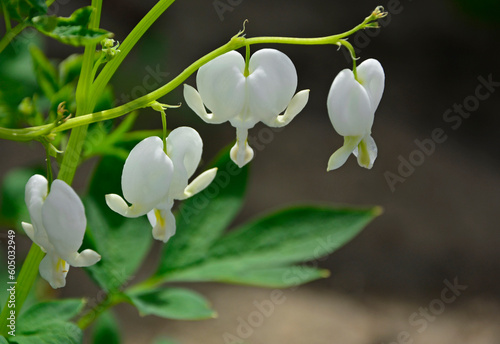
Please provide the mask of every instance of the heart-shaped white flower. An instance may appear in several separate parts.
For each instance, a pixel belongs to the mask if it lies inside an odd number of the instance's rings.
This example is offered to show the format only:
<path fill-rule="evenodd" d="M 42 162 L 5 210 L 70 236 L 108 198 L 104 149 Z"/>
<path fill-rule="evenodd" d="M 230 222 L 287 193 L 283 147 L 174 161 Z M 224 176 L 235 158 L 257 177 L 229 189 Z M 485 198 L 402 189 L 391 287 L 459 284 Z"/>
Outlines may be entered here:
<path fill-rule="evenodd" d="M 330 119 L 335 130 L 344 137 L 344 145 L 330 157 L 327 170 L 333 170 L 343 165 L 352 152 L 357 158 L 359 166 L 371 169 L 377 156 L 377 147 L 371 135 L 371 129 L 373 124 L 375 112 L 380 102 L 383 93 L 385 80 L 384 70 L 379 62 L 374 59 L 369 59 L 357 66 L 357 80 L 352 70 L 346 69 L 342 70 L 333 81 L 327 100 L 328 111 Z"/>
<path fill-rule="evenodd" d="M 50 193 L 48 193 L 48 182 L 46 178 L 40 175 L 34 175 L 28 181 L 25 191 L 25 201 L 31 217 L 32 224 L 23 222 L 22 226 L 29 238 L 39 246 L 46 254 L 39 266 L 40 275 L 54 288 L 64 287 L 66 283 L 66 276 L 70 266 L 81 267 L 93 265 L 99 261 L 102 257 L 94 251 L 89 249 L 83 250 L 80 254 L 78 251 L 83 241 L 86 227 L 86 218 L 83 204 L 74 190 L 63 181 L 57 179 L 52 183 Z"/>
<path fill-rule="evenodd" d="M 106 194 L 106 201 L 109 207 L 114 211 L 126 217 L 138 217 L 146 214 L 153 228 L 153 238 L 166 242 L 175 234 L 176 228 L 175 218 L 171 211 L 175 200 L 183 200 L 205 189 L 215 177 L 217 169 L 213 168 L 204 172 L 188 184 L 188 180 L 194 173 L 200 162 L 203 148 L 202 140 L 197 131 L 189 127 L 181 127 L 172 131 L 166 139 L 166 153 L 163 149 L 163 141 L 158 137 L 148 137 L 135 146 L 130 153 L 125 163 L 122 174 L 122 188 L 125 201 L 121 196 L 114 194 Z M 126 201 L 132 204 L 130 207 Z"/>
<path fill-rule="evenodd" d="M 245 61 L 241 54 L 232 51 L 222 55 L 209 62 L 200 68 L 197 75 L 197 81 L 198 91 L 189 85 L 184 85 L 184 95 L 186 102 L 191 109 L 206 122 L 216 124 L 228 121 L 237 129 L 236 143 L 230 153 L 232 159 L 240 168 L 252 160 L 254 153 L 247 141 L 248 130 L 260 121 L 271 127 L 281 127 L 289 123 L 305 106 L 308 100 L 309 90 L 300 91 L 294 96 L 297 85 L 297 73 L 291 60 L 283 53 L 274 49 L 262 49 L 253 54 L 249 61 L 248 70 L 248 75 L 245 75 Z M 209 109 L 213 113 L 207 113 L 205 106 Z"/>

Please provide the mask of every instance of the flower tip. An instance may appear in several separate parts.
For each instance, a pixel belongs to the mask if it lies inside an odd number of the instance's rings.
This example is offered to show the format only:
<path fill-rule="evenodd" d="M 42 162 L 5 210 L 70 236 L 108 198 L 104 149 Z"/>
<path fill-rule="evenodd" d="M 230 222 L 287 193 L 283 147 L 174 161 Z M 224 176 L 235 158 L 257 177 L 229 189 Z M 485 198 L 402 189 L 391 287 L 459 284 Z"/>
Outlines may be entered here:
<path fill-rule="evenodd" d="M 129 208 L 127 204 L 123 199 L 123 198 L 116 194 L 106 194 L 105 197 L 106 203 L 110 209 L 123 216 L 128 213 L 128 208 Z"/>
<path fill-rule="evenodd" d="M 245 142 L 244 147 L 243 149 L 237 142 L 231 149 L 230 152 L 230 156 L 233 162 L 240 168 L 241 168 L 247 164 L 252 160 L 254 156 L 254 152 L 252 148 Z"/>

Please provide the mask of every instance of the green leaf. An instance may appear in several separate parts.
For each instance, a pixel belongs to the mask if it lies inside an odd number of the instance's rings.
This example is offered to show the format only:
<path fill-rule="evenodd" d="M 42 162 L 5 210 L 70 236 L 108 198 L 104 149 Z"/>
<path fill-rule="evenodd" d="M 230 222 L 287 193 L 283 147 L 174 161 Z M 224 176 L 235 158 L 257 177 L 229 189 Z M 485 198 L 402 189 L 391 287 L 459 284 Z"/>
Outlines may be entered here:
<path fill-rule="evenodd" d="M 120 330 L 118 326 L 117 322 L 114 316 L 109 312 L 104 312 L 97 320 L 93 330 L 93 344 L 121 344 L 120 334 Z"/>
<path fill-rule="evenodd" d="M 305 266 L 286 266 L 282 267 L 276 267 L 260 269 L 261 268 L 251 269 L 240 273 L 236 273 L 229 271 L 226 275 L 224 272 L 215 273 L 218 277 L 219 282 L 248 285 L 261 287 L 274 288 L 287 288 L 307 283 L 319 279 L 328 277 L 331 273 L 327 270 L 314 268 Z"/>
<path fill-rule="evenodd" d="M 166 288 L 162 289 L 149 290 L 145 292 L 129 292 L 128 295 L 133 303 L 137 308 L 141 316 L 150 315 L 154 315 L 165 318 L 181 320 L 196 320 L 212 318 L 216 317 L 216 313 L 211 309 L 207 300 L 199 294 L 189 290 L 180 288 Z"/>
<path fill-rule="evenodd" d="M 217 175 L 213 182 L 202 192 L 182 202 L 176 218 L 177 229 L 175 234 L 164 247 L 159 267 L 156 275 L 161 275 L 173 270 L 204 260 L 210 247 L 221 235 L 238 213 L 242 205 L 248 177 L 248 167 L 239 168 L 229 159 L 229 150 L 225 148 L 210 167 L 218 167 Z"/>
<path fill-rule="evenodd" d="M 86 197 L 84 201 L 88 222 L 87 241 L 92 243 L 90 246 L 100 254 L 102 258 L 98 263 L 86 269 L 94 280 L 104 289 L 108 291 L 112 291 L 119 288 L 130 280 L 148 252 L 152 243 L 151 226 L 145 217 L 134 219 L 127 219 L 119 224 L 112 224 L 107 220 L 114 216 L 112 211 L 108 208 L 99 208 L 98 204 L 90 197 Z M 104 192 L 100 195 L 104 199 Z"/>
<path fill-rule="evenodd" d="M 7 10 L 11 18 L 21 22 L 25 17 L 30 18 L 47 13 L 47 6 L 45 0 L 2 0 L 3 3 L 5 3 Z"/>
<path fill-rule="evenodd" d="M 92 44 L 96 44 L 106 38 L 112 37 L 113 34 L 103 29 L 87 29 L 93 9 L 90 5 L 77 10 L 68 18 L 45 15 L 32 18 L 32 24 L 38 31 L 63 43 L 75 46 L 79 46 Z"/>
<path fill-rule="evenodd" d="M 30 334 L 22 335 L 17 335 L 9 339 L 10 343 L 25 344 L 81 344 L 83 337 L 83 333 L 75 324 L 67 322 L 58 322 Z"/>
<path fill-rule="evenodd" d="M 30 46 L 30 51 L 33 63 L 34 71 L 39 85 L 41 89 L 47 98 L 51 99 L 55 93 L 59 90 L 57 70 L 56 69 L 44 54 L 36 45 Z"/>
<path fill-rule="evenodd" d="M 49 326 L 54 323 L 58 323 L 67 321 L 79 314 L 85 304 L 84 299 L 66 299 L 62 300 L 52 301 L 38 303 L 32 306 L 25 312 L 20 315 L 17 326 L 17 330 L 21 333 L 30 333 L 35 332 Z"/>
<path fill-rule="evenodd" d="M 379 207 L 365 210 L 348 209 L 322 208 L 309 206 L 286 209 L 257 220 L 229 233 L 216 242 L 210 249 L 205 260 L 191 266 L 168 272 L 162 276 L 164 281 L 217 281 L 267 286 L 272 285 L 292 285 L 297 282 L 303 283 L 317 276 L 321 278 L 324 272 L 307 270 L 306 279 L 300 279 L 286 269 L 277 269 L 273 271 L 282 275 L 270 277 L 273 272 L 272 268 L 282 268 L 294 263 L 318 259 L 323 256 L 333 252 L 346 243 L 362 230 L 372 219 L 380 213 Z"/>
<path fill-rule="evenodd" d="M 0 335 L 0 344 L 9 344 L 7 340 L 6 338 L 5 340 L 5 337 Z"/>

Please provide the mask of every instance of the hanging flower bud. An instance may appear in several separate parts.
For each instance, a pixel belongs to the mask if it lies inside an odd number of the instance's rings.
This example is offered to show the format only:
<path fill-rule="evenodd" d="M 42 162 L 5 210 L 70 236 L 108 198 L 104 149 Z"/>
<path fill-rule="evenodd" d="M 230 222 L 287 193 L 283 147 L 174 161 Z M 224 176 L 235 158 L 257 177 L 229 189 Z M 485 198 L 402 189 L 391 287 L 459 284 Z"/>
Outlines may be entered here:
<path fill-rule="evenodd" d="M 329 116 L 335 130 L 344 137 L 344 145 L 331 156 L 328 163 L 328 171 L 338 168 L 343 165 L 352 152 L 357 158 L 359 166 L 371 169 L 377 156 L 377 147 L 371 135 L 371 130 L 374 119 L 374 115 L 383 94 L 385 78 L 384 71 L 380 63 L 374 59 L 368 59 L 359 65 L 357 69 L 357 79 L 352 70 L 346 69 L 342 70 L 333 81 L 327 100 L 327 104 Z"/>
<path fill-rule="evenodd" d="M 101 256 L 94 251 L 89 249 L 83 250 L 80 254 L 78 251 L 82 243 L 86 227 L 86 218 L 83 205 L 80 199 L 73 189 L 63 181 L 57 179 L 52 183 L 50 193 L 48 193 L 48 182 L 46 178 L 40 175 L 33 175 L 27 183 L 25 193 L 25 201 L 31 217 L 32 224 L 23 222 L 22 226 L 29 238 L 41 248 L 46 254 L 39 266 L 40 275 L 54 288 L 64 287 L 66 283 L 65 279 L 70 266 L 81 267 L 93 265 L 100 260 Z"/>
<path fill-rule="evenodd" d="M 126 217 L 137 217 L 147 214 L 150 222 L 153 227 L 153 237 L 166 243 L 176 230 L 175 218 L 171 210 L 175 200 L 183 200 L 201 191 L 209 185 L 215 177 L 217 169 L 213 168 L 204 172 L 188 184 L 188 180 L 194 173 L 200 162 L 203 146 L 201 138 L 194 128 L 181 127 L 172 131 L 166 140 L 166 154 L 163 150 L 163 141 L 158 137 L 148 137 L 135 146 L 130 153 L 124 165 L 122 176 L 122 188 L 125 199 L 115 194 L 106 194 L 106 202 L 112 210 Z M 133 205 L 128 206 L 127 201 Z"/>
<path fill-rule="evenodd" d="M 186 102 L 191 109 L 206 122 L 216 124 L 228 121 L 236 128 L 237 134 L 236 143 L 230 153 L 231 158 L 240 168 L 252 160 L 254 153 L 247 141 L 248 131 L 260 121 L 271 127 L 281 127 L 289 123 L 305 106 L 308 100 L 309 90 L 304 90 L 294 95 L 297 85 L 297 73 L 291 60 L 284 54 L 274 49 L 262 49 L 253 54 L 249 61 L 248 68 L 248 73 L 245 73 L 245 61 L 241 55 L 234 51 L 229 52 L 216 58 L 200 68 L 197 75 L 197 81 L 198 91 L 189 85 L 184 85 L 184 95 Z M 207 113 L 205 106 L 209 109 L 213 113 Z"/>

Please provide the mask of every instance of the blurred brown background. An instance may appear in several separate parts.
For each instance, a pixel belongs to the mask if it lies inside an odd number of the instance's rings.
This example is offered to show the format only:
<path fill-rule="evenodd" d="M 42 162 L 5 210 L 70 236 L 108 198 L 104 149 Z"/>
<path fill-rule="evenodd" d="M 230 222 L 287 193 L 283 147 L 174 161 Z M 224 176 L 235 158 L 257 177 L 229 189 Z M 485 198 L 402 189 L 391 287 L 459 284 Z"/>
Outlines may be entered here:
<path fill-rule="evenodd" d="M 379 4 L 391 11 L 379 30 L 357 34 L 349 40 L 359 51 L 360 62 L 373 56 L 383 64 L 386 76 L 386 86 L 372 132 L 380 153 L 371 171 L 360 168 L 352 156 L 341 170 L 325 173 L 328 158 L 342 143 L 342 138 L 333 131 L 326 112 L 326 97 L 333 78 L 342 69 L 352 67 L 345 53 L 332 46 L 307 47 L 275 46 L 294 60 L 299 76 L 299 89 L 311 88 L 309 106 L 284 130 L 274 134 L 272 141 L 255 154 L 246 206 L 237 221 L 242 221 L 272 209 L 292 204 L 311 202 L 358 205 L 381 205 L 386 211 L 357 238 L 319 264 L 332 270 L 332 277 L 285 293 L 285 300 L 258 326 L 254 326 L 245 343 L 455 343 L 500 343 L 500 297 L 500 238 L 498 218 L 500 200 L 499 147 L 500 69 L 498 65 L 500 22 L 499 3 L 493 0 L 401 1 L 350 1 L 178 0 L 160 19 L 124 63 L 113 81 L 118 100 L 141 95 L 144 76 L 152 69 L 167 73 L 166 82 L 197 58 L 224 43 L 241 29 L 244 20 L 248 18 L 247 37 L 265 35 L 311 37 L 343 32 L 358 24 Z M 187 323 L 138 317 L 130 307 L 119 307 L 123 328 L 129 337 L 128 343 L 149 343 L 155 335 L 166 334 L 184 343 L 230 343 L 224 333 L 237 334 L 238 328 L 256 309 L 255 304 L 269 298 L 270 290 L 214 285 L 197 285 L 196 289 L 207 295 L 219 312 L 219 319 L 197 323 Z M 204 160 L 210 160 L 220 148 L 234 140 L 235 130 L 228 124 L 217 126 L 205 124 L 184 105 L 180 110 L 169 110 L 169 128 L 189 124 L 201 133 L 205 143 Z M 115 33 L 115 39 L 121 41 L 155 1 L 105 0 L 101 26 Z M 1 178 L 14 165 L 38 163 L 41 158 L 37 145 L 25 146 L 2 141 L 0 147 L 2 153 Z M 455 280 L 468 288 L 442 309 L 438 308 L 446 282 Z M 414 141 L 429 142 L 435 129 L 442 129 L 446 139 L 426 154 Z M 75 50 L 47 41 L 49 57 L 62 58 Z M 391 187 L 386 179 L 397 174 L 402 160 L 414 162 L 413 171 L 405 171 Z M 146 128 L 160 127 L 159 117 L 143 113 L 138 126 Z M 498 83 L 480 90 L 488 99 L 480 100 L 475 93 L 481 77 Z M 80 2 L 60 1 L 59 14 L 70 14 Z M 87 277 L 74 271 L 67 284 L 75 289 Z M 426 325 L 409 320 L 421 307 L 430 310 L 429 319 L 420 314 L 416 319 L 426 319 Z M 180 88 L 161 101 L 172 104 L 183 101 Z M 79 186 L 84 188 L 88 167 L 77 175 Z M 249 133 L 258 137 L 264 127 L 258 126 Z M 87 296 L 92 297 L 93 289 L 86 289 Z M 194 86 L 196 78 L 192 77 L 187 82 Z"/>

